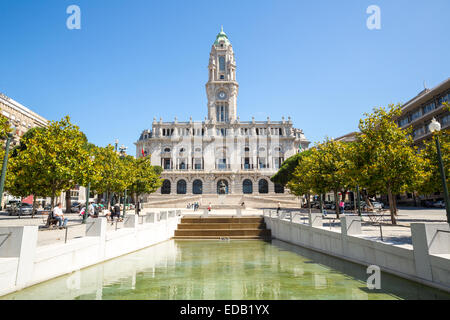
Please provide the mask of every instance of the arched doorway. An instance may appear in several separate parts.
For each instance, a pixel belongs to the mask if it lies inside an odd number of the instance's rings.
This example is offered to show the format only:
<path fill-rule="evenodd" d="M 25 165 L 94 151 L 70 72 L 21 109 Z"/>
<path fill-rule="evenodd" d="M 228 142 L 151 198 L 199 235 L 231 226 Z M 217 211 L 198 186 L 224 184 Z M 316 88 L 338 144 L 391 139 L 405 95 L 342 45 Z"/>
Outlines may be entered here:
<path fill-rule="evenodd" d="M 202 181 L 198 179 L 196 180 L 194 180 L 193 185 L 193 194 L 202 194 Z"/>
<path fill-rule="evenodd" d="M 168 180 L 164 180 L 162 184 L 161 190 L 161 194 L 170 194 L 171 192 L 171 182 Z"/>
<path fill-rule="evenodd" d="M 267 180 L 263 179 L 260 179 L 259 182 L 259 193 L 266 194 L 268 193 L 268 184 Z"/>
<path fill-rule="evenodd" d="M 253 184 L 251 180 L 249 179 L 245 179 L 243 182 L 243 193 L 246 194 L 252 194 L 253 192 Z"/>
<path fill-rule="evenodd" d="M 222 179 L 217 182 L 217 194 L 223 194 L 221 191 L 222 186 L 224 186 L 224 194 L 227 194 L 229 193 L 229 189 L 228 182 L 227 180 Z"/>
<path fill-rule="evenodd" d="M 184 180 L 179 180 L 177 183 L 177 194 L 186 194 L 186 181 Z"/>

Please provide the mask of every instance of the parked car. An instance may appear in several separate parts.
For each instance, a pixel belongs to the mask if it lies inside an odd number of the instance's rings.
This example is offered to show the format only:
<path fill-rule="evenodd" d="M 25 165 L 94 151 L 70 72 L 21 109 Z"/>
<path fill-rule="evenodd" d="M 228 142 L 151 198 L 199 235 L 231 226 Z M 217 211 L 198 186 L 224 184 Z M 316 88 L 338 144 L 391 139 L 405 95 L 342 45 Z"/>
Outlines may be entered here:
<path fill-rule="evenodd" d="M 79 213 L 81 209 L 81 203 L 77 202 L 73 202 L 71 205 L 71 212 L 74 213 Z"/>
<path fill-rule="evenodd" d="M 382 209 L 384 208 L 384 204 L 381 202 L 374 201 L 376 202 L 372 202 L 373 207 L 376 209 Z"/>
<path fill-rule="evenodd" d="M 438 208 L 445 208 L 445 202 L 441 200 L 437 201 L 433 203 L 433 207 Z"/>
<path fill-rule="evenodd" d="M 6 211 L 9 212 L 11 210 L 11 206 L 15 205 L 19 205 L 21 202 L 21 200 L 10 200 L 5 206 Z"/>
<path fill-rule="evenodd" d="M 9 214 L 10 216 L 15 215 L 30 215 L 32 214 L 32 210 L 33 208 L 31 204 L 25 203 L 20 203 L 18 204 L 12 204 L 10 210 L 9 209 Z"/>
<path fill-rule="evenodd" d="M 427 200 L 423 202 L 423 206 L 428 208 L 433 207 L 433 202 L 429 200 Z"/>

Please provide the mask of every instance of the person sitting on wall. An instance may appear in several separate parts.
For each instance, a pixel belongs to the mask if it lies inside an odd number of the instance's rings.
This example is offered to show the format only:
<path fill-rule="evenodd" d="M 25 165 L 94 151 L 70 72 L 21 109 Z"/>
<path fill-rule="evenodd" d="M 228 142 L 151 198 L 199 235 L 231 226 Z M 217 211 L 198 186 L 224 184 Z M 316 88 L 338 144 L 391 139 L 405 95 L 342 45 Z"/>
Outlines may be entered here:
<path fill-rule="evenodd" d="M 68 218 L 65 218 L 62 209 L 62 204 L 60 203 L 58 203 L 53 210 L 53 216 L 57 221 L 58 219 L 58 226 L 60 229 L 65 228 L 67 224 Z"/>

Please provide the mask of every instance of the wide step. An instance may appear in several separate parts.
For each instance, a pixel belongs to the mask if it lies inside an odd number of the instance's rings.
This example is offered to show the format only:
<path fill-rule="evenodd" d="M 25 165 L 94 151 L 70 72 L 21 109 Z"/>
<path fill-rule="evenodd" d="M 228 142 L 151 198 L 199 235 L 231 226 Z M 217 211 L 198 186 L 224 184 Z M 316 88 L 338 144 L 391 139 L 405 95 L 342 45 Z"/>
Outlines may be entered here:
<path fill-rule="evenodd" d="M 267 229 L 263 218 L 259 216 L 253 217 L 191 217 L 182 218 L 177 230 L 176 229 L 174 239 L 185 239 L 189 240 L 204 239 L 228 239 L 232 240 L 236 239 L 271 239 L 271 231 Z"/>

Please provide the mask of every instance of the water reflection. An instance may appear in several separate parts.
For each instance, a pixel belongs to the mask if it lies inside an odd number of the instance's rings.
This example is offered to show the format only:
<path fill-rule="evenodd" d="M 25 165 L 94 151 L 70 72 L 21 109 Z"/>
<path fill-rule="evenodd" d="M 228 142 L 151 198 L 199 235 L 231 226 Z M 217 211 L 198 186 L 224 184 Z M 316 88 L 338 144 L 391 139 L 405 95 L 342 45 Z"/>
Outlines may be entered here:
<path fill-rule="evenodd" d="M 4 297 L 6 299 L 228 299 L 384 299 L 450 299 L 450 295 L 386 274 L 381 274 L 381 290 L 368 290 L 365 282 L 368 276 L 364 267 L 279 241 L 275 240 L 271 243 L 260 241 L 233 241 L 229 242 L 211 241 L 176 241 L 172 240 L 62 277 L 57 278 Z"/>

